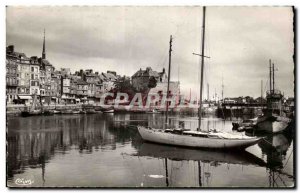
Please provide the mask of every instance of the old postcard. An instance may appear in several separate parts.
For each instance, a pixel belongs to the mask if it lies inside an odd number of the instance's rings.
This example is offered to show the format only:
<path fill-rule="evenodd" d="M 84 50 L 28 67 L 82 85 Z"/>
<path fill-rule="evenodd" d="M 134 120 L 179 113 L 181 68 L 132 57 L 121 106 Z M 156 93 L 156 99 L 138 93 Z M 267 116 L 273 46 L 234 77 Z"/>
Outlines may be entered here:
<path fill-rule="evenodd" d="M 294 7 L 287 6 L 102 6 L 6 6 L 6 93 L 7 139 L 6 170 L 7 187 L 14 188 L 76 188 L 175 188 L 295 188 L 295 114 Z"/>

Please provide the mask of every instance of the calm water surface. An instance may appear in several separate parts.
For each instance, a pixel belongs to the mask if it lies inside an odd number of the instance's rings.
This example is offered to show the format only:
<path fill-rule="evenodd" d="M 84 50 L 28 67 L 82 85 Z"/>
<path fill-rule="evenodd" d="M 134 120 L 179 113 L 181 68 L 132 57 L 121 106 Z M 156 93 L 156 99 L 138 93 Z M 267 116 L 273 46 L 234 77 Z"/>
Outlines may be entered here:
<path fill-rule="evenodd" d="M 292 134 L 286 133 L 271 136 L 257 145 L 247 148 L 245 152 L 234 153 L 230 151 L 224 152 L 219 152 L 208 150 L 199 150 L 161 145 L 143 142 L 134 125 L 160 126 L 165 118 L 159 114 L 95 114 L 93 115 L 63 115 L 28 117 L 8 117 L 7 150 L 7 185 L 15 187 L 23 187 L 16 184 L 16 180 L 31 180 L 31 186 L 38 187 L 72 187 L 76 186 L 85 187 L 290 187 L 294 185 L 293 172 L 293 145 Z M 203 129 L 214 129 L 232 132 L 231 121 L 224 121 L 215 117 L 205 117 L 203 121 Z M 175 125 L 179 122 L 186 128 L 196 129 L 197 117 L 170 117 L 170 122 Z"/>

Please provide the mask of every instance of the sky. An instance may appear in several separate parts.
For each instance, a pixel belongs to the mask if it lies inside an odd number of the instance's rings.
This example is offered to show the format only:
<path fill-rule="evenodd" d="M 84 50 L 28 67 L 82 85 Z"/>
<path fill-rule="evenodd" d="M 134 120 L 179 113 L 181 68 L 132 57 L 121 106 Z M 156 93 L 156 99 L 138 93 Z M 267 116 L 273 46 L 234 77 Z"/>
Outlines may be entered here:
<path fill-rule="evenodd" d="M 72 72 L 81 69 L 90 69 L 101 72 L 112 70 L 121 75 L 131 76 L 141 68 L 151 67 L 153 70 L 160 71 L 164 68 L 168 69 L 168 55 L 170 35 L 173 37 L 172 52 L 171 80 L 180 82 L 181 93 L 187 95 L 191 92 L 193 96 L 199 95 L 199 89 L 200 57 L 191 54 L 201 52 L 202 7 L 196 6 L 168 6 L 140 7 L 134 6 L 128 7 L 62 6 L 55 6 L 35 7 L 25 6 L 21 7 L 9 6 L 6 10 L 6 45 L 15 45 L 16 52 L 22 52 L 29 56 L 42 56 L 43 33 L 46 29 L 46 49 L 47 59 L 53 64 L 56 69 L 65 68 L 70 68 Z M 206 7 L 205 55 L 211 57 L 205 59 L 204 74 L 204 84 L 203 99 L 207 98 L 208 85 L 209 83 L 209 97 L 212 98 L 215 92 L 221 97 L 222 85 L 222 79 L 224 86 L 224 97 L 250 96 L 257 97 L 261 96 L 261 79 L 263 83 L 263 94 L 269 87 L 269 58 L 275 63 L 275 88 L 281 90 L 285 96 L 294 96 L 294 65 L 293 58 L 294 50 L 293 11 L 291 7 L 223 7 Z"/>

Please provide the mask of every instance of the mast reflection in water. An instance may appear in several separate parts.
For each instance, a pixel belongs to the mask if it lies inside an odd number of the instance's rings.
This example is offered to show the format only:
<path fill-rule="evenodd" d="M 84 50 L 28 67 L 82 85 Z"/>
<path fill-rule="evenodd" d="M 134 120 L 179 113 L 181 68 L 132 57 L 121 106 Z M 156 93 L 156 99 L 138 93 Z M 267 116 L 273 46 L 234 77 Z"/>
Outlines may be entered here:
<path fill-rule="evenodd" d="M 29 186 L 40 187 L 70 187 L 74 186 L 87 187 L 214 187 L 289 187 L 294 185 L 293 164 L 293 135 L 284 133 L 271 136 L 257 145 L 250 147 L 242 152 L 221 152 L 209 150 L 201 150 L 182 148 L 143 142 L 134 125 L 160 125 L 163 121 L 163 115 L 157 114 L 95 114 L 93 115 L 79 115 L 39 117 L 8 117 L 7 150 L 7 168 L 8 186 L 21 187 L 15 183 L 17 179 L 31 180 L 34 182 Z M 202 124 L 209 129 L 231 131 L 231 122 L 222 120 L 215 117 L 205 117 Z M 171 123 L 175 125 L 179 124 L 187 128 L 196 128 L 198 118 L 188 117 L 170 117 Z"/>

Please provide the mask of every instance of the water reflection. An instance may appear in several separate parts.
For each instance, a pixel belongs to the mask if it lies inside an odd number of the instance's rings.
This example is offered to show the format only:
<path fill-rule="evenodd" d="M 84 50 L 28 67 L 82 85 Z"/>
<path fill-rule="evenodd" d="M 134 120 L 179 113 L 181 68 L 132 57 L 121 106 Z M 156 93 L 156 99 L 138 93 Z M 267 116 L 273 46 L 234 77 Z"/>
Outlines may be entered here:
<path fill-rule="evenodd" d="M 8 186 L 15 186 L 14 179 L 22 177 L 34 177 L 35 181 L 34 186 L 87 186 L 92 187 L 96 186 L 123 187 L 162 187 L 166 186 L 173 187 L 192 187 L 207 186 L 220 187 L 243 186 L 266 186 L 270 180 L 270 173 L 274 173 L 274 179 L 271 184 L 281 186 L 293 186 L 293 158 L 289 156 L 293 153 L 291 135 L 282 134 L 274 136 L 270 136 L 264 141 L 244 152 L 222 152 L 181 148 L 143 142 L 136 129 L 135 125 L 159 125 L 163 123 L 164 116 L 157 114 L 96 114 L 94 115 L 72 115 L 41 117 L 30 117 L 26 118 L 16 117 L 8 117 L 7 150 L 7 166 Z M 215 117 L 207 117 L 203 119 L 203 128 L 231 131 L 231 122 L 222 120 Z M 172 125 L 180 124 L 187 128 L 196 129 L 197 119 L 193 117 L 180 117 L 174 116 L 170 118 Z"/>

